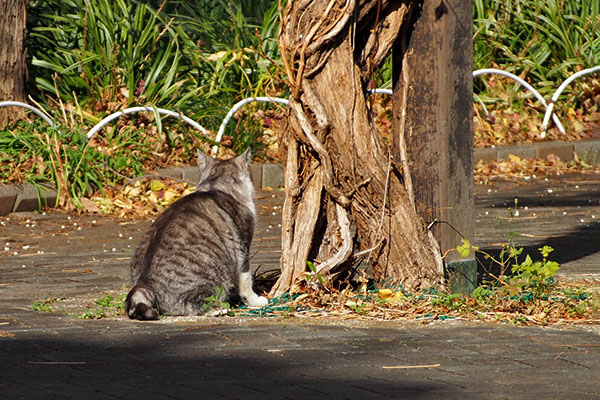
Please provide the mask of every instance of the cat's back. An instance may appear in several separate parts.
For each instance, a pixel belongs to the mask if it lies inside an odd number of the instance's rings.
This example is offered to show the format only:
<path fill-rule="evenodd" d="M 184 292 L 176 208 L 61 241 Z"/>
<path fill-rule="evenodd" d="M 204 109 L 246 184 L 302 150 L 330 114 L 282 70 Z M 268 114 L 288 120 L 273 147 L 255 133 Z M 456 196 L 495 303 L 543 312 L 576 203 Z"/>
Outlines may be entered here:
<path fill-rule="evenodd" d="M 154 229 L 158 231 L 168 230 L 175 234 L 191 233 L 200 229 L 208 230 L 217 233 L 223 230 L 237 229 L 246 230 L 254 228 L 254 212 L 245 205 L 236 200 L 232 195 L 216 190 L 210 191 L 194 192 L 180 199 L 165 211 L 154 223 Z"/>
<path fill-rule="evenodd" d="M 248 248 L 251 242 L 255 224 L 253 211 L 229 194 L 216 190 L 191 193 L 176 202 L 157 218 L 142 240 L 132 260 L 132 278 L 135 283 L 144 270 L 149 271 L 172 264 L 187 265 L 202 261 L 208 264 L 216 262 L 227 264 L 236 263 L 244 255 L 239 253 L 238 249 Z"/>

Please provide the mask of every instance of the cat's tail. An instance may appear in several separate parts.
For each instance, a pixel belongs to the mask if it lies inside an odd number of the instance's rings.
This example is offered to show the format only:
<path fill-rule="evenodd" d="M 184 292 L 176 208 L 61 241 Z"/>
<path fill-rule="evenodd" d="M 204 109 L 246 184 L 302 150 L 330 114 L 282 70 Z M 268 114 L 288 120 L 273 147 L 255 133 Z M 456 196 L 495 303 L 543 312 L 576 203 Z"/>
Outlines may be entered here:
<path fill-rule="evenodd" d="M 152 291 L 146 287 L 135 286 L 129 293 L 125 301 L 126 310 L 130 319 L 147 320 L 159 320 L 159 315 L 155 308 L 155 297 Z"/>

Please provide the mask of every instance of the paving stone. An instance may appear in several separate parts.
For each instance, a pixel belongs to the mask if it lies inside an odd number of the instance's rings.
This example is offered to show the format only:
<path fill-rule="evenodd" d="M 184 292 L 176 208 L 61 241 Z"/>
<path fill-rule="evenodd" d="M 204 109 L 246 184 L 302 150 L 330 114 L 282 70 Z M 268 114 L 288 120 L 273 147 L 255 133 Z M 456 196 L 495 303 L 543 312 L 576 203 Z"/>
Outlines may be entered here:
<path fill-rule="evenodd" d="M 560 160 L 567 161 L 573 160 L 574 144 L 571 142 L 551 141 L 553 142 L 543 142 L 535 144 L 536 153 L 536 157 L 540 159 L 546 159 L 548 155 L 553 154 L 559 157 Z"/>
<path fill-rule="evenodd" d="M 94 399 L 153 398 L 294 399 L 315 398 L 348 399 L 486 399 L 573 398 L 600 399 L 600 328 L 595 326 L 555 327 L 534 327 L 454 321 L 438 322 L 331 321 L 326 318 L 313 319 L 223 318 L 165 318 L 157 322 L 129 321 L 124 315 L 98 321 L 77 319 L 59 312 L 41 313 L 30 310 L 33 300 L 54 297 L 66 300 L 82 295 L 91 304 L 109 291 L 126 293 L 129 283 L 128 261 L 150 221 L 125 221 L 95 216 L 67 216 L 58 212 L 36 218 L 37 229 L 25 228 L 25 215 L 15 214 L 2 218 L 1 239 L 20 252 L 0 250 L 0 398 L 84 398 Z M 525 184 L 502 183 L 491 187 L 476 187 L 476 244 L 492 248 L 503 241 L 505 232 L 496 222 L 517 195 L 522 217 L 534 211 L 537 218 L 514 217 L 514 229 L 529 235 L 516 237 L 530 250 L 549 240 L 555 249 L 568 248 L 560 263 L 576 279 L 582 271 L 598 271 L 600 227 L 596 223 L 585 229 L 578 220 L 600 214 L 600 178 L 587 174 L 579 180 L 567 176 Z M 279 231 L 275 230 L 283 194 L 279 191 L 258 191 L 259 216 L 252 268 L 257 267 L 262 251 L 277 251 Z M 57 364 L 35 365 L 29 361 L 45 361 Z M 382 366 L 415 367 L 388 370 Z M 86 364 L 61 365 L 60 361 Z M 76 222 L 84 229 L 78 230 L 71 223 Z M 539 235 L 548 235 L 549 239 L 540 240 Z M 580 265 L 588 257 L 590 265 Z M 424 368 L 439 363 L 441 367 Z"/>
<path fill-rule="evenodd" d="M 251 177 L 255 188 L 260 190 L 263 186 L 262 185 L 262 165 L 260 164 L 250 164 Z"/>
<path fill-rule="evenodd" d="M 283 166 L 280 164 L 262 164 L 262 188 L 268 188 L 266 187 L 276 188 L 284 186 Z"/>
<path fill-rule="evenodd" d="M 574 143 L 574 152 L 578 155 L 579 159 L 586 162 L 591 165 L 600 165 L 600 140 L 588 140 L 586 141 L 578 141 Z"/>
<path fill-rule="evenodd" d="M 181 168 L 175 167 L 169 167 L 171 168 L 159 169 L 155 171 L 156 175 L 169 177 L 177 179 L 182 179 L 182 172 Z"/>
<path fill-rule="evenodd" d="M 182 167 L 180 168 L 182 175 L 181 179 L 182 179 L 193 184 L 197 184 L 199 182 L 200 176 L 200 172 L 201 172 L 198 167 Z"/>
<path fill-rule="evenodd" d="M 13 188 L 17 191 L 17 196 L 13 208 L 13 212 L 19 212 L 40 210 L 40 206 L 47 206 L 52 207 L 56 204 L 57 194 L 56 189 L 43 185 L 39 185 L 37 188 L 30 184 L 24 184 L 22 185 L 13 185 Z"/>
<path fill-rule="evenodd" d="M 520 146 L 507 146 L 497 147 L 497 156 L 498 160 L 508 160 L 510 155 L 517 156 L 523 158 L 536 158 L 536 145 L 522 145 Z"/>
<path fill-rule="evenodd" d="M 497 158 L 497 148 L 493 148 L 489 147 L 491 148 L 475 148 L 474 151 L 474 160 L 475 164 L 481 160 L 482 161 L 486 163 L 488 163 L 496 160 Z"/>
<path fill-rule="evenodd" d="M 13 208 L 15 202 L 17 197 L 17 193 L 11 185 L 5 185 L 0 183 L 0 216 L 6 215 L 12 212 Z"/>

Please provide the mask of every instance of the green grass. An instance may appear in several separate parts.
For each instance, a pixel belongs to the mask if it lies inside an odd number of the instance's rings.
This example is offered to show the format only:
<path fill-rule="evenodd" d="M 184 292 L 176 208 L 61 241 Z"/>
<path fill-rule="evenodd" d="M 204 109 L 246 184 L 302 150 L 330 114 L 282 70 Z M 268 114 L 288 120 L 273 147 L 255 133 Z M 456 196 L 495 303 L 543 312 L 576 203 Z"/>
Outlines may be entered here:
<path fill-rule="evenodd" d="M 152 105 L 181 111 L 215 130 L 228 107 L 241 98 L 264 92 L 273 81 L 270 74 L 276 69 L 263 55 L 275 60 L 279 57 L 276 45 L 277 21 L 277 4 L 271 1 L 259 1 L 256 7 L 250 7 L 248 1 L 235 5 L 220 1 L 213 2 L 212 11 L 206 15 L 204 7 L 209 8 L 207 3 L 194 5 L 181 1 L 163 2 L 134 2 L 102 0 L 33 1 L 29 6 L 29 26 L 28 47 L 31 58 L 30 73 L 32 77 L 31 89 L 50 104 L 59 102 L 76 104 L 84 109 L 83 117 L 106 113 L 134 105 Z M 258 15 L 244 16 L 250 9 L 265 16 L 264 22 Z"/>
<path fill-rule="evenodd" d="M 278 25 L 278 1 L 266 0 L 229 2 L 224 0 L 190 2 L 181 0 L 136 2 L 121 0 L 35 0 L 28 2 L 28 21 L 29 93 L 57 120 L 58 128 L 52 129 L 37 121 L 0 128 L 0 180 L 7 182 L 54 182 L 62 192 L 61 202 L 78 204 L 78 199 L 166 164 L 191 163 L 195 148 L 209 148 L 211 141 L 173 119 L 154 120 L 151 112 L 123 118 L 102 130 L 89 145 L 81 138 L 100 118 L 125 107 L 141 105 L 160 107 L 180 111 L 215 133 L 229 108 L 242 98 L 259 95 L 287 96 L 277 43 Z M 600 2 L 574 0 L 473 0 L 474 68 L 497 67 L 524 77 L 547 97 L 563 79 L 580 69 L 600 64 Z M 269 105 L 253 103 L 238 113 L 225 130 L 233 151 L 239 153 L 250 147 L 259 158 L 266 157 L 268 144 L 264 137 Z M 514 84 L 498 78 L 475 79 L 475 92 L 487 103 L 490 111 L 505 110 L 508 115 L 523 115 L 522 120 L 539 117 L 540 107 Z M 600 86 L 595 77 L 590 76 L 575 82 L 563 96 L 576 111 L 585 114 L 598 111 L 596 99 Z M 374 75 L 378 87 L 391 87 L 391 57 Z M 527 124 L 523 123 L 510 135 L 535 136 Z M 484 142 L 489 135 L 479 135 L 477 140 Z"/>
<path fill-rule="evenodd" d="M 497 67 L 526 78 L 547 98 L 565 78 L 582 69 L 600 64 L 600 3 L 592 1 L 564 0 L 474 0 L 474 69 Z M 570 92 L 577 93 L 576 89 Z"/>
<path fill-rule="evenodd" d="M 98 307 L 89 308 L 80 315 L 78 317 L 82 319 L 100 319 L 111 316 L 120 315 L 124 314 L 124 301 L 126 297 L 126 293 L 116 297 L 112 295 L 108 294 L 96 300 L 95 303 Z"/>
<path fill-rule="evenodd" d="M 34 302 L 33 302 L 32 306 L 32 310 L 40 312 L 52 312 L 52 304 L 53 304 L 59 301 L 59 299 L 55 298 L 48 298 L 46 299 L 41 299 Z"/>

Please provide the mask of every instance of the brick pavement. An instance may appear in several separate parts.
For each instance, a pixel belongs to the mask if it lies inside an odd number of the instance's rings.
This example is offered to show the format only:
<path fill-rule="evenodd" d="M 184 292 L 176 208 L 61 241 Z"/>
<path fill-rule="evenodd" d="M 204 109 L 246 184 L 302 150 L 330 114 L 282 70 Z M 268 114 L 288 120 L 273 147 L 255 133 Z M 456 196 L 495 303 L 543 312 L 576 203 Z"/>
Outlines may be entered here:
<path fill-rule="evenodd" d="M 5 399 L 127 399 L 150 398 L 262 399 L 267 398 L 298 399 L 315 398 L 358 399 L 530 399 L 535 396 L 543 399 L 600 398 L 599 366 L 600 350 L 600 333 L 578 328 L 542 328 L 448 322 L 424 325 L 415 323 L 321 323 L 317 321 L 253 320 L 197 318 L 186 322 L 168 320 L 157 323 L 142 323 L 118 319 L 95 321 L 72 320 L 67 317 L 29 312 L 26 323 L 5 318 L 1 319 L 4 337 L 0 339 L 0 392 Z"/>
<path fill-rule="evenodd" d="M 45 313 L 31 311 L 32 301 L 53 296 L 74 309 L 108 292 L 125 293 L 128 283 L 128 260 L 148 221 L 124 221 L 89 216 L 71 217 L 56 212 L 45 215 L 26 213 L 0 218 L 0 399 L 120 399 L 155 398 L 178 399 L 197 398 L 250 399 L 254 398 L 411 399 L 556 399 L 575 398 L 600 399 L 600 325 L 576 327 L 521 327 L 456 321 L 418 322 L 392 322 L 330 321 L 326 319 L 176 318 L 166 318 L 157 322 L 138 322 L 119 317 L 94 321 L 73 318 L 76 311 Z M 505 238 L 495 218 L 504 215 L 515 193 L 524 207 L 514 223 L 524 244 L 534 248 L 542 241 L 555 240 L 558 245 L 575 247 L 563 251 L 565 275 L 573 279 L 598 277 L 600 254 L 599 228 L 592 215 L 599 216 L 598 181 L 569 178 L 539 182 L 525 186 L 508 184 L 477 188 L 477 244 L 493 248 Z M 270 268 L 278 258 L 281 194 L 276 191 L 258 191 L 260 224 L 253 250 L 253 267 Z"/>

